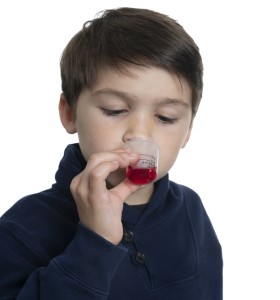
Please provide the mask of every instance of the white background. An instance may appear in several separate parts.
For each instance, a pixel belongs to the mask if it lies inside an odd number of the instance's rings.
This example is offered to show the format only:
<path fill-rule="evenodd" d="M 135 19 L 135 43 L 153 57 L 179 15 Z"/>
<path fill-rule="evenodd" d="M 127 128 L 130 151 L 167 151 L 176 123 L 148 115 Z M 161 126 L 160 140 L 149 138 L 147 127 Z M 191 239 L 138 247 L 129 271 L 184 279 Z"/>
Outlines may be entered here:
<path fill-rule="evenodd" d="M 280 223 L 278 203 L 280 199 L 279 185 L 280 165 L 279 159 L 280 101 L 279 93 L 280 45 L 280 23 L 278 1 L 215 0 L 129 1 L 70 1 L 0 1 L 0 62 L 1 112 L 0 121 L 1 137 L 0 158 L 1 174 L 0 197 L 0 215 L 22 196 L 48 188 L 54 182 L 54 175 L 66 144 L 77 141 L 77 136 L 68 136 L 60 124 L 57 108 L 60 92 L 59 59 L 62 51 L 68 41 L 81 27 L 84 21 L 92 19 L 97 12 L 105 8 L 128 6 L 151 8 L 167 14 L 179 21 L 199 45 L 205 66 L 204 95 L 194 126 L 192 137 L 188 145 L 181 153 L 176 164 L 170 173 L 171 179 L 191 187 L 199 193 L 215 228 L 223 248 L 224 262 L 224 298 L 228 300 L 269 299 L 280 299 L 279 283 L 280 253 L 279 237 Z"/>

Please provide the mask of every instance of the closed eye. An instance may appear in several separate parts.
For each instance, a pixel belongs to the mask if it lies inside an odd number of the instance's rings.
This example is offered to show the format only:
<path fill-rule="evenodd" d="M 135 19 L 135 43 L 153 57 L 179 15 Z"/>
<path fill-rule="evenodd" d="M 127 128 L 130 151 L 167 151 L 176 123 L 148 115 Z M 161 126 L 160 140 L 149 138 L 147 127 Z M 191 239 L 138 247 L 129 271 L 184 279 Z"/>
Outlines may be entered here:
<path fill-rule="evenodd" d="M 161 123 L 166 124 L 173 124 L 177 122 L 179 120 L 176 118 L 172 118 L 160 115 L 156 115 L 156 116 L 159 120 Z"/>
<path fill-rule="evenodd" d="M 105 108 L 101 108 L 101 111 L 107 116 L 111 116 L 115 117 L 121 115 L 119 114 L 125 113 L 128 111 L 124 109 L 116 110 L 114 110 Z"/>

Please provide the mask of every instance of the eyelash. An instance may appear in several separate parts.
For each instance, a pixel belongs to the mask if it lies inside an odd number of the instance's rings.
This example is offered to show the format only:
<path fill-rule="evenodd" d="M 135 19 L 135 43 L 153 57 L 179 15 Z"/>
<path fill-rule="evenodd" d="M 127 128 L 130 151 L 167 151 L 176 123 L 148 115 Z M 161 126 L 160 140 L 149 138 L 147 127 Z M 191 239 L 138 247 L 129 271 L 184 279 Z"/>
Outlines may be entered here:
<path fill-rule="evenodd" d="M 121 115 L 122 113 L 126 113 L 128 111 L 124 109 L 116 110 L 112 110 L 104 108 L 101 108 L 102 112 L 107 116 L 113 117 L 117 117 Z M 170 118 L 160 115 L 156 115 L 156 116 L 161 123 L 166 125 L 170 125 L 174 124 L 179 120 L 175 118 Z"/>
<path fill-rule="evenodd" d="M 160 121 L 161 123 L 169 125 L 170 123 L 170 125 L 174 124 L 179 120 L 175 118 L 170 118 L 160 115 L 156 115 L 156 116 Z"/>
<path fill-rule="evenodd" d="M 118 116 L 123 113 L 128 112 L 124 109 L 118 110 L 113 110 L 102 108 L 101 107 L 102 112 L 107 116 L 117 117 Z"/>

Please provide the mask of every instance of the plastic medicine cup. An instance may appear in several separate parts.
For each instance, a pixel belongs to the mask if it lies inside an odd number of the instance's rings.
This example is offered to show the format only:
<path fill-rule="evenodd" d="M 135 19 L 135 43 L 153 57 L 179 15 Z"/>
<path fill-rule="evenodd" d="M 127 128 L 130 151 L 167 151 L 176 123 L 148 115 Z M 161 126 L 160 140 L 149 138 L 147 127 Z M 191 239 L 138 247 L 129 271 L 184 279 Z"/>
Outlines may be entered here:
<path fill-rule="evenodd" d="M 140 159 L 135 163 L 128 166 L 126 173 L 126 177 L 134 184 L 143 185 L 151 183 L 152 181 L 156 179 L 157 173 L 159 154 L 159 147 L 156 142 L 150 139 L 136 138 L 132 139 L 125 143 L 124 148 L 130 148 L 134 152 L 140 155 Z"/>

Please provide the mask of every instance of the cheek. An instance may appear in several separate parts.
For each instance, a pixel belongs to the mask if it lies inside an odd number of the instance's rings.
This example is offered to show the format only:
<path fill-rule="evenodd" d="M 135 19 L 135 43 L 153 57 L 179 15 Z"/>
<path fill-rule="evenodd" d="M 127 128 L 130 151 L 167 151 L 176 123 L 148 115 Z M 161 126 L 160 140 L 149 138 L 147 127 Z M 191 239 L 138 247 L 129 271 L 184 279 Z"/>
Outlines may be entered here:
<path fill-rule="evenodd" d="M 179 130 L 167 136 L 165 135 L 162 139 L 158 141 L 160 148 L 159 170 L 159 172 L 168 172 L 175 162 L 177 158 L 179 153 L 183 146 L 187 135 L 186 130 Z"/>
<path fill-rule="evenodd" d="M 107 126 L 103 121 L 98 123 L 98 120 L 88 122 L 84 121 L 77 124 L 77 131 L 81 150 L 86 160 L 94 153 L 109 151 L 120 146 L 120 142 L 116 130 L 111 127 Z"/>
<path fill-rule="evenodd" d="M 180 150 L 180 147 L 178 146 L 169 146 L 173 144 L 170 144 L 160 148 L 159 168 L 159 172 L 164 172 L 164 173 L 169 171 L 175 162 L 177 157 Z"/>

